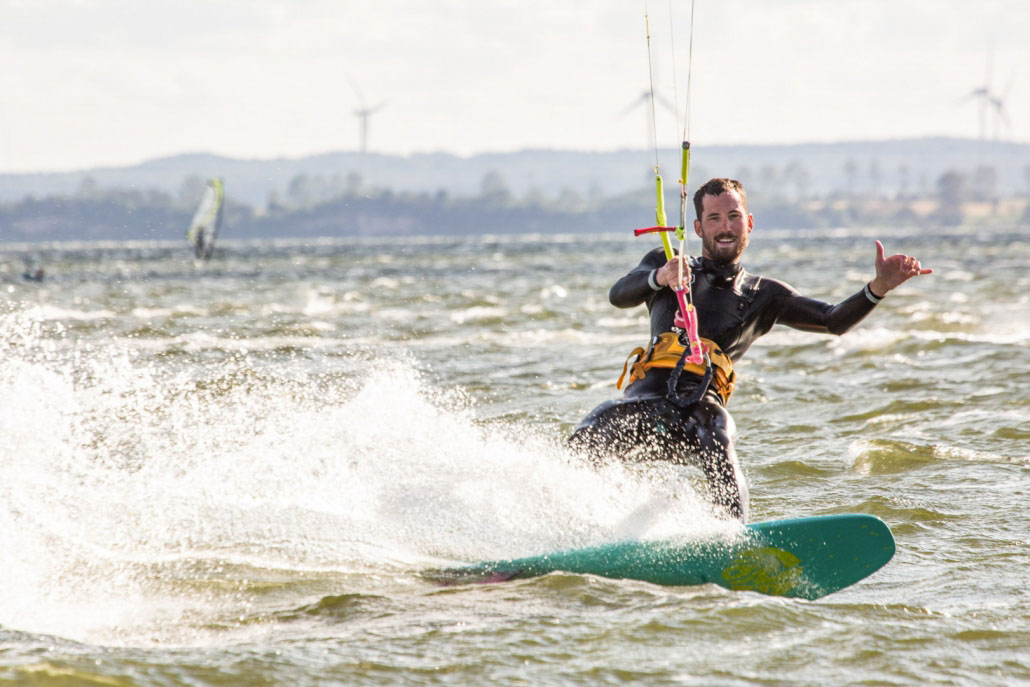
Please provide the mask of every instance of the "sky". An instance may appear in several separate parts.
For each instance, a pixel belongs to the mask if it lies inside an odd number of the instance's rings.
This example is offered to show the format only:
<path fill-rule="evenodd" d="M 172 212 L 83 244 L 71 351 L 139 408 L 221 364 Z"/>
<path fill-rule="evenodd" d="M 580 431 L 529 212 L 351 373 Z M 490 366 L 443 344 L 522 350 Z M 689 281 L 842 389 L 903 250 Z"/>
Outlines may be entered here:
<path fill-rule="evenodd" d="M 290 157 L 362 148 L 358 109 L 382 106 L 369 117 L 368 150 L 399 155 L 440 151 L 461 155 L 543 148 L 584 151 L 651 147 L 650 113 L 641 96 L 648 91 L 647 8 L 657 96 L 677 106 L 678 118 L 659 103 L 655 120 L 660 146 L 677 146 L 682 136 L 690 81 L 690 136 L 693 145 L 805 143 L 935 136 L 976 137 L 981 134 L 980 107 L 965 95 L 985 85 L 1003 100 L 1008 124 L 989 117 L 985 136 L 1025 142 L 1030 136 L 1030 2 L 1015 0 L 694 0 L 693 52 L 691 60 L 691 0 L 309 0 L 0 0 L 0 172 L 65 171 L 130 164 L 179 153 L 204 152 L 246 159 Z"/>

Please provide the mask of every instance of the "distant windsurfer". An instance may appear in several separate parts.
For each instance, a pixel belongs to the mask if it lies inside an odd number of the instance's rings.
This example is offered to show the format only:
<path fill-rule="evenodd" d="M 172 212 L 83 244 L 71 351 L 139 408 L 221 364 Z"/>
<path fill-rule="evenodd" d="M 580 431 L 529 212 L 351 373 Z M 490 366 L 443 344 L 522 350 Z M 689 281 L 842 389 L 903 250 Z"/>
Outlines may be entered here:
<path fill-rule="evenodd" d="M 213 253 L 215 240 L 219 232 L 222 223 L 224 204 L 224 185 L 221 179 L 212 179 L 208 183 L 186 233 L 186 239 L 193 247 L 196 260 L 209 260 Z"/>
<path fill-rule="evenodd" d="M 658 459 L 696 466 L 706 475 L 713 502 L 733 517 L 746 521 L 748 508 L 747 486 L 734 449 L 735 425 L 725 407 L 736 383 L 733 367 L 755 340 L 779 323 L 805 331 L 842 335 L 861 321 L 886 294 L 912 277 L 932 273 L 911 256 L 899 254 L 885 257 L 882 243 L 876 242 L 875 277 L 855 294 L 835 305 L 802 296 L 786 283 L 746 273 L 739 262 L 754 226 L 743 186 L 736 180 L 719 178 L 708 181 L 694 194 L 694 231 L 702 240 L 702 258 L 693 260 L 678 255 L 668 261 L 660 247 L 647 253 L 636 268 L 615 283 L 609 293 L 610 302 L 617 307 L 628 308 L 646 304 L 650 314 L 651 338 L 649 346 L 633 352 L 623 375 L 630 374 L 624 397 L 598 405 L 576 428 L 569 443 L 598 461 L 610 458 Z M 697 313 L 699 332 L 707 357 L 705 366 L 683 362 L 685 345 L 677 299 L 670 285 L 678 285 L 681 273 L 684 286 L 689 283 Z"/>

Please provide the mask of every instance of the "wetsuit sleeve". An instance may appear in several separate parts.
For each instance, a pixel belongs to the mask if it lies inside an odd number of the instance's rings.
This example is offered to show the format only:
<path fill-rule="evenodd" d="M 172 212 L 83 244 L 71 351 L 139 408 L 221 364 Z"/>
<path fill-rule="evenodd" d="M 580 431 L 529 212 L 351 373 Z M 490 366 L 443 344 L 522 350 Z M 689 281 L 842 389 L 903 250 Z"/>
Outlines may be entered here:
<path fill-rule="evenodd" d="M 663 250 L 658 248 L 645 255 L 640 264 L 619 280 L 611 288 L 609 294 L 610 304 L 620 308 L 628 308 L 642 305 L 657 292 L 649 284 L 649 277 L 652 271 L 664 265 L 666 261 Z"/>
<path fill-rule="evenodd" d="M 788 291 L 784 294 L 777 322 L 804 331 L 842 335 L 859 323 L 876 306 L 860 291 L 835 305 L 818 300 L 802 296 L 790 287 L 785 287 Z"/>

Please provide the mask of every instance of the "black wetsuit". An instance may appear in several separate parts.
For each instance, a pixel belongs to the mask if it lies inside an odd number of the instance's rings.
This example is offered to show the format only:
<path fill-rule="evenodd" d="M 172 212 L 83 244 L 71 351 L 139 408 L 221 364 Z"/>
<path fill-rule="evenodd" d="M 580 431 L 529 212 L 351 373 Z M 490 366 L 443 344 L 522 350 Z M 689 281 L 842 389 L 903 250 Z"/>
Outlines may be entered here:
<path fill-rule="evenodd" d="M 630 384 L 622 398 L 606 402 L 594 409 L 578 426 L 569 441 L 595 459 L 661 459 L 700 467 L 708 481 L 713 501 L 737 518 L 746 519 L 748 497 L 745 481 L 739 467 L 733 445 L 736 427 L 713 388 L 708 389 L 698 402 L 683 408 L 668 398 L 668 380 L 673 371 L 665 368 L 650 368 L 645 377 Z M 843 334 L 864 318 L 875 305 L 862 290 L 836 305 L 802 296 L 786 283 L 749 274 L 738 264 L 719 266 L 707 259 L 691 259 L 693 303 L 697 311 L 699 336 L 714 341 L 735 364 L 754 342 L 778 323 L 806 331 Z M 661 334 L 673 330 L 678 304 L 671 288 L 652 289 L 649 282 L 652 272 L 668 262 L 660 247 L 646 254 L 638 266 L 612 286 L 609 297 L 612 304 L 623 309 L 646 304 L 650 314 L 652 341 Z M 685 397 L 703 381 L 699 375 L 682 372 L 675 390 Z"/>

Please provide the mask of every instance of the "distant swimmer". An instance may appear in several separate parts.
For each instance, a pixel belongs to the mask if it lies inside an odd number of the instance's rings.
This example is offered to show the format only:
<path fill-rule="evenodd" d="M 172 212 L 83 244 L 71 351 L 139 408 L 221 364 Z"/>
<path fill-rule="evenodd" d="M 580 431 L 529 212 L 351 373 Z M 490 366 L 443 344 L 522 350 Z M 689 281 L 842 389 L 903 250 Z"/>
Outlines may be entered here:
<path fill-rule="evenodd" d="M 861 321 L 889 292 L 915 276 L 932 273 L 913 257 L 900 254 L 885 257 L 883 245 L 876 240 L 875 277 L 856 293 L 835 305 L 803 296 L 784 282 L 747 273 L 739 263 L 754 226 L 743 186 L 736 180 L 717 178 L 704 183 L 694 195 L 694 231 L 703 244 L 700 259 L 676 255 L 668 261 L 661 247 L 647 253 L 636 267 L 613 285 L 608 298 L 615 307 L 628 308 L 646 304 L 650 315 L 650 343 L 633 351 L 617 387 L 629 376 L 623 397 L 600 404 L 575 428 L 569 443 L 595 460 L 618 459 L 664 460 L 698 467 L 706 477 L 714 503 L 735 518 L 747 521 L 748 489 L 734 449 L 735 425 L 726 408 L 736 383 L 734 366 L 755 340 L 779 323 L 803 331 L 842 335 Z M 701 364 L 686 362 L 691 352 L 674 287 L 689 286 L 696 311 L 697 331 L 706 358 Z"/>

